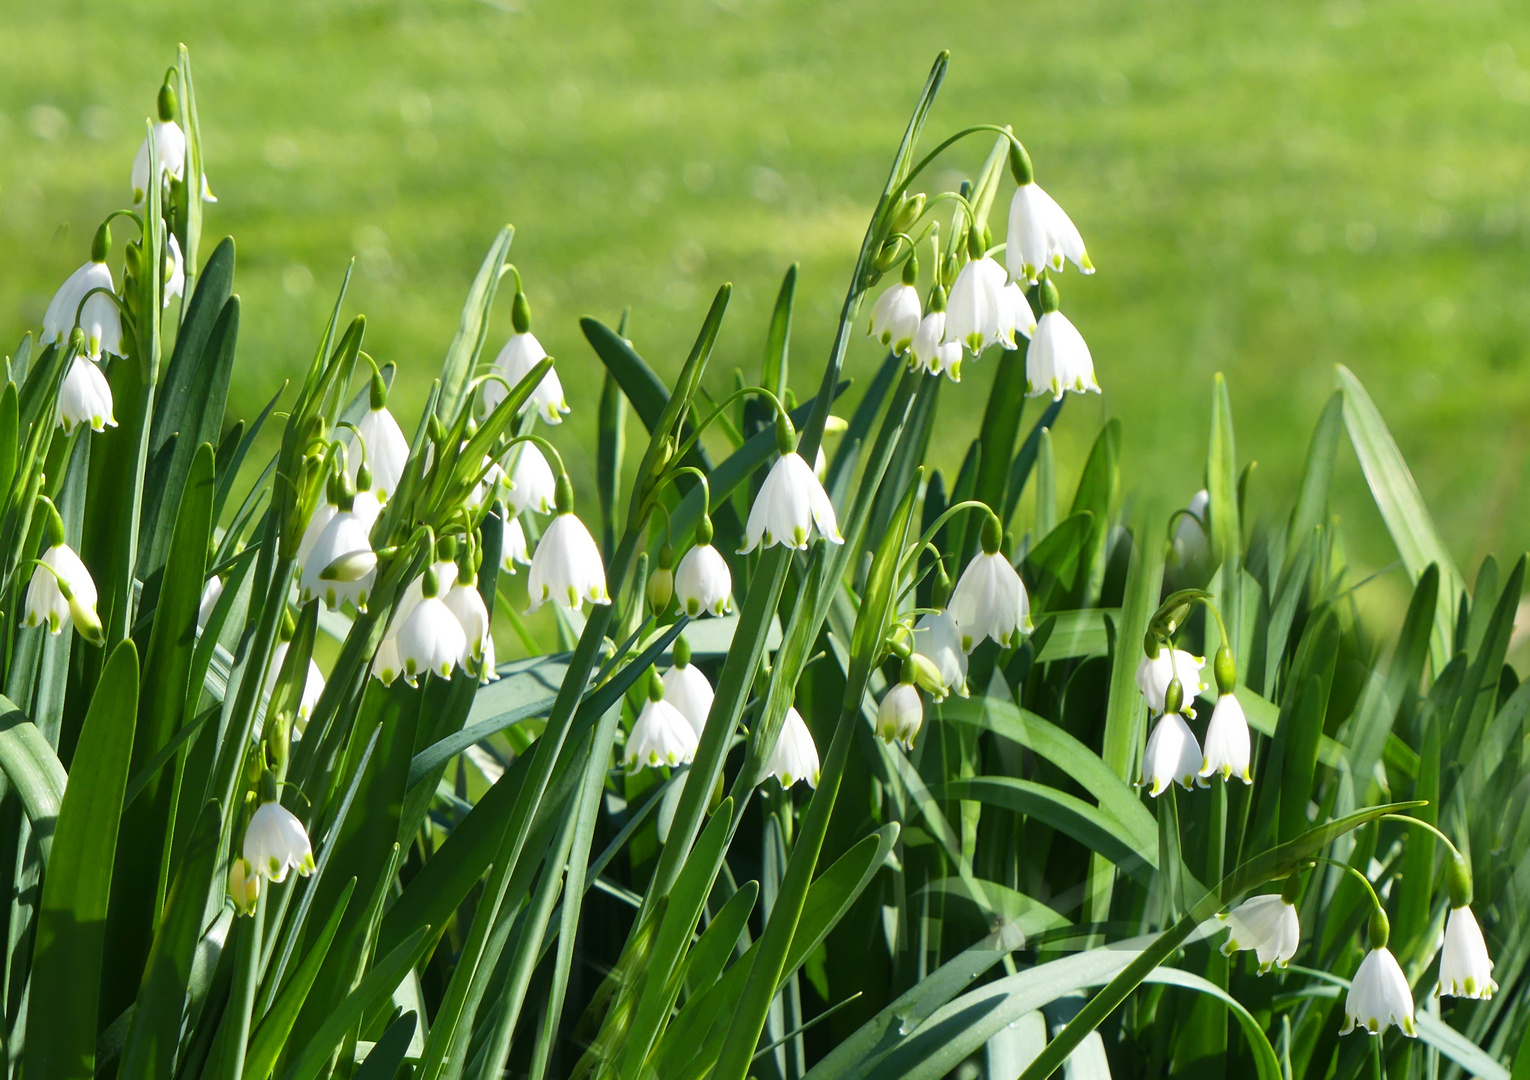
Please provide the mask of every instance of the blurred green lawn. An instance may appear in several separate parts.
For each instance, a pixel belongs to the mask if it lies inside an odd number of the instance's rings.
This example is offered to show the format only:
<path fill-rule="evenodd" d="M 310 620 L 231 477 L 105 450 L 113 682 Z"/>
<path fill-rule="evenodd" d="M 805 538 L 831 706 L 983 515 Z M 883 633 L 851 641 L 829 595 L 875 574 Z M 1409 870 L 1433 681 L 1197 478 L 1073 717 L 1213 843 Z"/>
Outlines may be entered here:
<path fill-rule="evenodd" d="M 367 349 L 402 366 L 401 386 L 413 403 L 440 363 L 469 281 L 498 225 L 511 221 L 541 341 L 555 354 L 574 414 L 555 437 L 576 468 L 589 469 L 600 369 L 576 325 L 586 312 L 613 322 L 632 305 L 631 338 L 662 374 L 677 369 L 718 282 L 737 284 L 711 385 L 728 390 L 734 366 L 756 371 L 770 302 L 786 265 L 802 262 L 792 377 L 801 394 L 816 383 L 854 252 L 911 104 L 938 48 L 952 49 L 953 65 L 929 132 L 981 121 L 1012 123 L 1032 152 L 1040 180 L 1080 224 L 1100 273 L 1061 278 L 1065 307 L 1091 343 L 1104 396 L 1071 402 L 1058 431 L 1060 463 L 1074 471 L 1103 417 L 1126 422 L 1124 483 L 1178 503 L 1200 486 L 1212 372 L 1228 372 L 1242 460 L 1259 459 L 1253 494 L 1266 507 L 1288 498 L 1337 361 L 1351 365 L 1377 398 L 1469 580 L 1481 554 L 1530 545 L 1522 492 L 1530 405 L 1526 166 L 1530 156 L 1530 20 L 1510 2 L 1075 2 L 1070 4 L 787 0 L 665 0 L 650 4 L 533 0 L 141 2 L 12 5 L 0 43 L 1 333 L 7 343 L 38 323 L 52 289 L 85 256 L 94 223 L 127 198 L 129 166 L 161 75 L 181 40 L 191 48 L 216 204 L 207 231 L 237 237 L 244 316 L 233 410 L 245 416 L 306 363 L 348 257 L 359 257 L 350 308 L 369 314 Z M 966 365 L 967 382 L 947 395 L 938 455 L 952 465 L 973 435 L 992 362 Z M 1340 511 L 1358 524 L 1358 559 L 1374 567 L 1392 558 L 1346 450 Z M 988 149 L 977 139 L 934 179 L 954 184 Z M 846 370 L 864 382 L 880 353 L 858 335 Z M 493 349 L 508 331 L 508 297 L 496 314 Z"/>

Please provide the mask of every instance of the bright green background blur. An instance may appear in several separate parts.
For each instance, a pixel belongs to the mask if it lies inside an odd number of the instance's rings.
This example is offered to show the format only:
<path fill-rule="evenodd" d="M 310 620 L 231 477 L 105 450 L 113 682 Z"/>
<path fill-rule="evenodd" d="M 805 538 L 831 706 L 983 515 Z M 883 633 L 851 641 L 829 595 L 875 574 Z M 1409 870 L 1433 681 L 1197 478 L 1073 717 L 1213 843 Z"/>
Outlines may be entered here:
<path fill-rule="evenodd" d="M 804 0 L 668 0 L 652 4 L 531 0 L 75 3 L 8 5 L 0 43 L 0 332 L 8 343 L 38 323 L 52 289 L 86 254 L 93 225 L 128 196 L 129 164 L 177 41 L 191 46 L 213 190 L 208 239 L 236 235 L 244 321 L 233 411 L 245 416 L 306 363 L 348 257 L 359 256 L 350 309 L 369 314 L 368 351 L 400 364 L 410 404 L 437 368 L 469 281 L 498 225 L 511 221 L 541 340 L 555 354 L 574 414 L 555 438 L 576 468 L 588 470 L 600 371 L 575 322 L 585 312 L 613 322 L 632 305 L 631 338 L 662 374 L 676 370 L 718 282 L 737 283 L 711 386 L 728 390 L 735 365 L 756 372 L 770 300 L 787 264 L 802 262 L 792 381 L 801 393 L 815 386 L 852 259 L 907 114 L 937 48 L 952 50 L 952 69 L 928 130 L 935 137 L 970 121 L 1011 122 L 1031 150 L 1040 180 L 1080 224 L 1100 273 L 1061 277 L 1065 308 L 1091 343 L 1104 397 L 1071 401 L 1058 433 L 1061 465 L 1071 473 L 1104 416 L 1126 422 L 1125 483 L 1178 503 L 1200 486 L 1211 373 L 1229 373 L 1241 459 L 1257 458 L 1256 508 L 1288 498 L 1336 361 L 1351 365 L 1377 398 L 1469 580 L 1483 552 L 1513 553 L 1530 543 L 1522 491 L 1527 439 L 1530 203 L 1525 194 L 1530 102 L 1530 20 L 1513 3 L 1341 0 L 1268 4 L 1225 2 L 926 3 Z M 967 382 L 946 395 L 939 456 L 952 465 L 974 432 L 993 362 L 967 365 Z M 1340 512 L 1358 524 L 1358 560 L 1376 566 L 1392 558 L 1346 450 Z M 950 185 L 979 163 L 989 144 L 975 140 L 931 180 Z M 846 370 L 863 382 L 880 354 L 858 335 Z M 509 331 L 505 297 L 490 347 Z"/>

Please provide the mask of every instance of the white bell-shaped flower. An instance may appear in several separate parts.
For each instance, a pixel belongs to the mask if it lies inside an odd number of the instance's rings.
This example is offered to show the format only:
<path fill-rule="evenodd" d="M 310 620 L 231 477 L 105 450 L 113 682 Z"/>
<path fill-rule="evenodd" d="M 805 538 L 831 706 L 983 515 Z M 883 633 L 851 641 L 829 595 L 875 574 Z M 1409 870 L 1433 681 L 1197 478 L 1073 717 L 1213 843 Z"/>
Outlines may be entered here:
<path fill-rule="evenodd" d="M 163 288 L 162 307 L 167 309 L 173 299 L 183 296 L 185 285 L 184 259 L 178 240 L 173 232 L 167 234 L 167 246 L 165 256 L 165 264 Z"/>
<path fill-rule="evenodd" d="M 1245 713 L 1234 693 L 1226 693 L 1218 696 L 1207 728 L 1204 750 L 1204 760 L 1199 774 L 1204 777 L 1220 774 L 1224 781 L 1236 776 L 1248 784 L 1252 784 L 1251 767 L 1251 736 Z"/>
<path fill-rule="evenodd" d="M 1011 282 L 1002 286 L 999 296 L 999 314 L 997 330 L 993 342 L 1008 350 L 1018 349 L 1017 333 L 1030 340 L 1036 329 L 1036 319 L 1024 291 L 1018 283 Z"/>
<path fill-rule="evenodd" d="M 901 283 L 888 288 L 879 298 L 873 308 L 868 332 L 895 355 L 903 355 L 911 345 L 922 319 L 922 308 L 917 288 L 913 284 Z"/>
<path fill-rule="evenodd" d="M 1000 323 L 1001 293 L 1006 280 L 1003 268 L 987 256 L 973 257 L 959 272 L 950 292 L 946 307 L 944 342 L 963 344 L 975 356 L 998 336 Z"/>
<path fill-rule="evenodd" d="M 634 723 L 627 742 L 624 766 L 629 775 L 645 767 L 674 766 L 691 763 L 698 744 L 698 734 L 684 715 L 673 705 L 654 694 L 663 692 L 655 678 L 649 697 Z"/>
<path fill-rule="evenodd" d="M 561 512 L 555 516 L 540 540 L 532 557 L 528 577 L 529 615 L 550 598 L 569 610 L 577 610 L 584 600 L 597 604 L 610 604 L 604 566 L 599 548 L 585 525 L 572 512 Z"/>
<path fill-rule="evenodd" d="M 548 355 L 534 335 L 528 330 L 522 333 L 513 333 L 495 359 L 494 366 L 512 386 L 518 384 L 539 363 Z M 531 394 L 530 403 L 546 424 L 561 424 L 562 416 L 570 411 L 565 399 L 564 391 L 555 370 L 550 368 Z M 483 401 L 490 410 L 508 395 L 508 390 L 497 381 L 484 384 Z"/>
<path fill-rule="evenodd" d="M 395 603 L 392 621 L 393 630 L 390 636 L 396 636 L 397 630 L 424 597 L 425 574 L 423 573 L 411 581 Z M 438 557 L 428 569 L 435 574 L 439 595 L 449 591 L 456 584 L 458 569 L 453 558 Z"/>
<path fill-rule="evenodd" d="M 962 351 L 960 341 L 944 342 L 947 314 L 943 307 L 925 315 L 916 332 L 909 353 L 911 369 L 917 367 L 932 375 L 946 374 L 953 382 L 959 382 Z"/>
<path fill-rule="evenodd" d="M 55 512 L 50 509 L 52 541 L 34 569 L 28 588 L 22 625 L 30 628 L 45 625 L 51 634 L 59 634 L 67 619 L 88 642 L 99 645 L 104 641 L 104 635 L 96 609 L 98 594 L 90 573 L 77 554 L 62 540 L 63 530 Z"/>
<path fill-rule="evenodd" d="M 1181 685 L 1186 706 L 1183 710 L 1187 716 L 1195 716 L 1194 710 L 1188 706 L 1202 692 L 1209 688 L 1203 680 L 1201 673 L 1207 661 L 1182 650 L 1162 646 L 1156 658 L 1143 657 L 1139 662 L 1135 675 L 1136 684 L 1153 712 L 1162 712 L 1165 707 L 1165 696 L 1172 681 L 1177 678 Z"/>
<path fill-rule="evenodd" d="M 1388 948 L 1383 946 L 1372 949 L 1362 961 L 1354 976 L 1345 1001 L 1345 1022 L 1339 1034 L 1347 1034 L 1358 1027 L 1373 1035 L 1380 1035 L 1395 1023 L 1408 1037 L 1416 1037 L 1414 1002 L 1409 984 L 1399 964 Z"/>
<path fill-rule="evenodd" d="M 775 777 L 783 788 L 789 788 L 799 781 L 806 781 L 810 787 L 816 788 L 820 774 L 820 761 L 817 749 L 808 726 L 794 707 L 788 707 L 777 742 L 766 766 L 766 775 Z"/>
<path fill-rule="evenodd" d="M 304 878 L 313 873 L 315 866 L 309 838 L 301 822 L 277 801 L 266 801 L 261 804 L 252 816 L 244 837 L 242 847 L 243 857 L 257 873 L 275 883 L 284 882 L 290 869 Z"/>
<path fill-rule="evenodd" d="M 714 699 L 714 690 L 707 678 L 694 664 L 688 663 L 681 665 L 678 661 L 663 676 L 664 699 L 683 715 L 699 738 L 705 727 Z"/>
<path fill-rule="evenodd" d="M 923 723 L 923 707 L 918 688 L 911 682 L 900 681 L 885 694 L 879 706 L 876 727 L 877 736 L 886 742 L 901 744 L 906 749 L 912 749 L 913 741 Z"/>
<path fill-rule="evenodd" d="M 467 638 L 461 623 L 438 595 L 439 584 L 433 571 L 424 574 L 423 596 L 399 627 L 396 636 L 398 653 L 405 679 L 411 686 L 416 685 L 420 675 L 431 674 L 449 680 L 453 669 L 461 660 L 467 648 Z"/>
<path fill-rule="evenodd" d="M 505 490 L 505 498 L 515 515 L 520 515 L 529 509 L 541 514 L 550 514 L 554 510 L 556 494 L 556 479 L 546 458 L 534 443 L 526 442 L 517 445 L 517 457 L 511 470 L 509 483 Z"/>
<path fill-rule="evenodd" d="M 1274 966 L 1285 968 L 1294 956 L 1300 943 L 1300 927 L 1297 909 L 1280 894 L 1268 894 L 1250 898 L 1231 911 L 1217 916 L 1229 929 L 1228 938 L 1221 947 L 1222 955 L 1229 956 L 1239 950 L 1255 950 L 1261 974 L 1267 973 Z"/>
<path fill-rule="evenodd" d="M 444 603 L 457 619 L 465 635 L 465 647 L 460 659 L 465 671 L 481 674 L 486 645 L 490 638 L 490 615 L 475 580 L 466 582 L 459 574 L 459 579 L 445 595 Z"/>
<path fill-rule="evenodd" d="M 1436 996 L 1453 996 L 1477 999 L 1490 999 L 1499 986 L 1491 977 L 1493 966 L 1482 931 L 1469 906 L 1452 907 L 1447 919 L 1440 956 Z"/>
<path fill-rule="evenodd" d="M 294 730 L 297 735 L 301 735 L 326 685 L 322 672 L 314 660 L 310 657 L 306 671 L 304 685 L 296 712 Z M 268 699 L 273 691 L 289 649 L 290 642 L 280 641 L 273 650 L 261 696 Z"/>
<path fill-rule="evenodd" d="M 1062 271 L 1065 259 L 1071 261 L 1086 275 L 1095 272 L 1079 232 L 1068 216 L 1048 194 L 1032 181 L 1019 185 L 1011 201 L 1006 236 L 1006 261 L 1010 277 L 1034 284 L 1043 270 Z"/>
<path fill-rule="evenodd" d="M 804 551 L 815 525 L 821 535 L 831 543 L 840 544 L 844 542 L 838 530 L 834 508 L 823 486 L 805 460 L 793 450 L 784 450 L 772 467 L 753 503 L 746 525 L 744 546 L 739 549 L 739 554 L 745 554 L 762 545 L 768 547 L 778 544 Z M 778 431 L 781 446 L 796 439 L 781 439 Z"/>
<path fill-rule="evenodd" d="M 260 876 L 243 857 L 235 857 L 230 864 L 228 883 L 228 894 L 238 916 L 252 915 L 256 909 L 260 890 Z"/>
<path fill-rule="evenodd" d="M 711 530 L 709 522 L 705 530 L 706 541 L 701 540 L 702 530 L 698 530 L 698 541 L 681 559 L 675 573 L 674 586 L 681 610 L 693 619 L 707 612 L 720 617 L 730 611 L 731 572 L 726 560 L 710 542 Z"/>
<path fill-rule="evenodd" d="M 307 555 L 300 580 L 300 603 L 320 596 L 329 610 L 335 610 L 348 600 L 360 611 L 364 611 L 375 581 L 376 556 L 371 547 L 369 536 L 370 527 L 353 508 L 348 510 L 339 510 L 324 528 Z"/>
<path fill-rule="evenodd" d="M 167 178 L 183 179 L 186 156 L 187 142 L 185 135 L 178 123 L 174 119 L 162 118 L 153 125 L 154 148 L 158 153 L 160 182 L 164 183 Z M 150 138 L 147 133 L 133 160 L 131 179 L 133 191 L 133 203 L 137 205 L 145 200 L 150 182 Z"/>
<path fill-rule="evenodd" d="M 962 648 L 961 632 L 950 609 L 923 615 L 913 629 L 913 652 L 929 661 L 938 673 L 943 694 L 954 693 L 962 697 L 968 696 L 967 679 L 968 662 L 967 651 Z"/>
<path fill-rule="evenodd" d="M 217 576 L 213 576 L 205 584 L 199 602 L 197 625 L 199 631 L 205 629 L 207 623 L 223 594 L 225 586 L 223 579 Z"/>
<path fill-rule="evenodd" d="M 110 385 L 96 363 L 81 355 L 76 355 L 59 390 L 56 409 L 56 420 L 66 435 L 71 434 L 78 424 L 86 423 L 97 433 L 118 425 L 113 416 L 113 400 Z"/>
<path fill-rule="evenodd" d="M 364 459 L 372 478 L 371 489 L 379 503 L 385 503 L 396 492 L 410 453 L 409 443 L 396 419 L 385 405 L 379 408 L 370 408 L 357 425 L 357 434 L 365 448 L 365 454 L 353 454 L 349 460 L 349 474 L 353 482 Z"/>
<path fill-rule="evenodd" d="M 512 516 L 504 526 L 501 543 L 501 570 L 512 575 L 516 573 L 516 564 L 529 565 L 530 561 L 524 529 L 518 517 Z"/>
<path fill-rule="evenodd" d="M 99 361 L 103 354 L 122 356 L 120 312 L 111 294 L 116 288 L 101 245 L 98 241 L 96 254 L 101 254 L 100 260 L 93 259 L 75 270 L 58 289 L 45 311 L 39 345 L 61 344 L 67 340 L 78 322 L 84 338 L 84 352 L 90 359 Z"/>
<path fill-rule="evenodd" d="M 1014 567 L 1001 551 L 1002 529 L 997 520 L 989 515 L 982 526 L 981 551 L 968 563 L 953 592 L 948 607 L 960 633 L 962 650 L 970 653 L 986 636 L 1006 648 L 1016 645 L 1021 632 L 1030 630 L 1029 599 L 1025 586 Z"/>
<path fill-rule="evenodd" d="M 1040 396 L 1050 393 L 1054 400 L 1060 400 L 1066 391 L 1099 393 L 1100 389 L 1095 379 L 1093 362 L 1087 345 L 1076 327 L 1058 310 L 1059 298 L 1055 285 L 1048 278 L 1040 285 L 1040 305 L 1042 312 L 1026 351 L 1026 370 L 1029 396 Z"/>
<path fill-rule="evenodd" d="M 1142 772 L 1138 787 L 1147 786 L 1151 796 L 1157 797 L 1172 783 L 1177 782 L 1188 791 L 1196 786 L 1208 786 L 1198 775 L 1203 759 L 1201 749 L 1193 732 L 1179 712 L 1167 712 L 1160 717 L 1148 741 L 1142 764 Z"/>

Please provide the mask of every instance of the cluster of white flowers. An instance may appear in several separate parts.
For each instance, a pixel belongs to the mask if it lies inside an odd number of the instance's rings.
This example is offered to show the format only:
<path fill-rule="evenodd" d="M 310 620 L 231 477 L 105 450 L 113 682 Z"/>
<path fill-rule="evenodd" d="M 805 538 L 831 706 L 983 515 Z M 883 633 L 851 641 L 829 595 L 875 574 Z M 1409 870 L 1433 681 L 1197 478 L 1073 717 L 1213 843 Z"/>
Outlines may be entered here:
<path fill-rule="evenodd" d="M 1202 658 L 1160 642 L 1154 655 L 1143 656 L 1136 671 L 1136 683 L 1150 709 L 1159 716 L 1144 753 L 1140 782 L 1155 798 L 1175 781 L 1188 790 L 1207 786 L 1207 778 L 1219 774 L 1225 782 L 1235 776 L 1251 785 L 1251 738 L 1246 716 L 1236 696 L 1236 669 L 1227 645 L 1219 647 L 1215 665 L 1219 694 L 1207 728 L 1204 750 L 1186 720 L 1197 716 L 1191 704 L 1197 695 L 1209 688 L 1200 675 L 1207 662 Z"/>
<path fill-rule="evenodd" d="M 1028 392 L 1034 396 L 1050 393 L 1057 400 L 1066 392 L 1099 392 L 1090 351 L 1076 327 L 1060 312 L 1058 291 L 1048 275 L 1061 272 L 1069 260 L 1085 275 L 1094 271 L 1080 234 L 1066 213 L 1035 183 L 1030 158 L 1017 142 L 1010 142 L 1010 170 L 1017 186 L 1010 205 L 1005 244 L 991 249 L 986 230 L 972 221 L 966 204 L 957 210 L 955 243 L 943 259 L 937 250 L 927 305 L 921 305 L 918 288 L 919 265 L 910 245 L 898 283 L 885 291 L 874 303 L 868 332 L 898 356 L 907 355 L 910 368 L 960 381 L 963 348 L 975 359 L 993 345 L 1009 351 L 1019 348 L 1018 336 L 1030 339 L 1025 351 Z M 926 208 L 923 196 L 905 201 L 909 210 L 897 219 L 898 243 Z M 1034 288 L 1039 321 L 1025 288 Z M 1002 249 L 1004 265 L 994 257 Z"/>

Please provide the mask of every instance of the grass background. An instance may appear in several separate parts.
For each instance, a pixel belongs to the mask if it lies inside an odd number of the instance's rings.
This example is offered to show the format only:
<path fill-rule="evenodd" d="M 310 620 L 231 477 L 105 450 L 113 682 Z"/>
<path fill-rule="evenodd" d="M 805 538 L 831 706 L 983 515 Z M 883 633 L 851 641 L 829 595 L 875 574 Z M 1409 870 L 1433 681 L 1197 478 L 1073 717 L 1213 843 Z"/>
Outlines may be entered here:
<path fill-rule="evenodd" d="M 177 41 L 190 45 L 213 190 L 206 251 L 225 232 L 237 238 L 244 323 L 231 413 L 246 416 L 307 363 L 347 258 L 359 258 L 350 309 L 369 313 L 367 350 L 399 364 L 406 425 L 451 336 L 468 283 L 498 225 L 511 221 L 540 339 L 555 355 L 574 413 L 553 438 L 588 476 L 601 369 L 576 327 L 581 313 L 613 321 L 631 304 L 630 337 L 661 374 L 677 370 L 718 282 L 737 284 L 711 380 L 725 392 L 735 367 L 756 372 L 771 300 L 786 265 L 802 263 L 791 380 L 802 394 L 816 385 L 851 262 L 907 113 L 937 48 L 952 49 L 953 66 L 928 130 L 935 137 L 970 122 L 1011 122 L 1031 151 L 1040 180 L 1079 223 L 1100 273 L 1062 276 L 1063 305 L 1090 342 L 1104 396 L 1070 402 L 1057 433 L 1060 467 L 1074 474 L 1101 421 L 1117 415 L 1126 423 L 1124 484 L 1176 504 L 1200 486 L 1212 372 L 1228 372 L 1242 460 L 1256 459 L 1255 508 L 1288 500 L 1336 362 L 1349 364 L 1373 392 L 1467 576 L 1485 552 L 1515 553 L 1530 544 L 1522 487 L 1530 428 L 1527 149 L 1530 94 L 1530 20 L 1508 0 L 1301 0 L 1280 4 L 1082 0 L 1071 4 L 804 0 L 431 0 L 250 0 L 237 4 L 63 1 L 11 7 L 0 43 L 0 334 L 8 343 L 38 324 L 52 290 L 85 257 L 94 224 L 127 199 L 130 161 Z M 993 363 L 965 364 L 965 383 L 948 396 L 936 457 L 953 467 L 973 434 Z M 1355 561 L 1375 567 L 1393 557 L 1346 450 L 1338 510 L 1354 523 Z M 953 186 L 988 150 L 976 139 L 931 179 Z M 880 354 L 858 335 L 846 371 L 864 381 Z M 508 333 L 508 295 L 497 313 L 491 348 Z"/>

